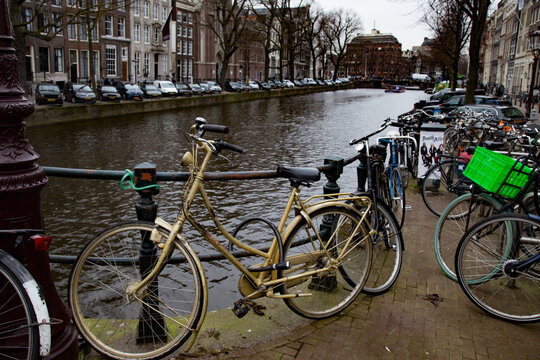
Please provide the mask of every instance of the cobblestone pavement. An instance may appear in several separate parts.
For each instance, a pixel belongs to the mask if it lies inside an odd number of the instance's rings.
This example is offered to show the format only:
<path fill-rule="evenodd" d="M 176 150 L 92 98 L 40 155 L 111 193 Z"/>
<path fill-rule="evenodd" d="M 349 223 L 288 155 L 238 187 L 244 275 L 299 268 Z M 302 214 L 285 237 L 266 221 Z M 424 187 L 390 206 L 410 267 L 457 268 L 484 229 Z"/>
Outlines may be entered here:
<path fill-rule="evenodd" d="M 540 359 L 540 324 L 528 325 L 516 325 L 495 319 L 483 312 L 468 300 L 458 284 L 445 277 L 435 260 L 432 238 L 437 218 L 424 207 L 420 194 L 409 190 L 407 202 L 412 205 L 412 210 L 407 212 L 404 230 L 405 248 L 403 266 L 398 281 L 390 291 L 383 295 L 372 297 L 361 294 L 355 303 L 339 316 L 321 321 L 314 321 L 293 330 L 285 336 L 269 341 L 260 341 L 245 348 L 221 349 L 211 354 L 202 355 L 198 358 L 219 359 L 460 359 Z M 427 295 L 437 294 L 441 301 L 428 301 Z M 296 316 L 291 312 L 291 319 Z"/>

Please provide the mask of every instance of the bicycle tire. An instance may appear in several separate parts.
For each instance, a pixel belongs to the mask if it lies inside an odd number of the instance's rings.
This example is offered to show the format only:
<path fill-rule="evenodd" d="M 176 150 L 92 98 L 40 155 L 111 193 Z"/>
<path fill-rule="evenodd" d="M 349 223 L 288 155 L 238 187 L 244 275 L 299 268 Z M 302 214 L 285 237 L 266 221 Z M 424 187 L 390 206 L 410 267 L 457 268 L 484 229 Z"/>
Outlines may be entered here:
<path fill-rule="evenodd" d="M 367 226 L 361 219 L 361 214 L 347 206 L 330 205 L 319 208 L 311 212 L 309 221 L 301 217 L 286 237 L 283 248 L 285 260 L 291 263 L 291 269 L 278 271 L 278 277 L 289 277 L 305 273 L 312 270 L 316 270 L 333 263 L 330 271 L 299 279 L 286 281 L 281 287 L 282 294 L 296 296 L 284 299 L 287 306 L 296 313 L 306 318 L 319 319 L 330 317 L 340 312 L 352 303 L 360 293 L 366 281 L 369 274 L 372 253 L 371 240 Z M 344 244 L 346 239 L 353 239 L 354 245 L 346 247 L 348 253 L 342 253 Z M 322 250 L 326 246 L 327 251 Z M 340 256 L 344 257 L 338 260 Z"/>
<path fill-rule="evenodd" d="M 399 228 L 402 228 L 405 220 L 405 215 L 406 197 L 401 176 L 399 169 L 394 167 L 392 170 L 392 175 L 388 180 L 392 182 L 389 186 L 391 193 L 391 207 L 397 221 Z"/>
<path fill-rule="evenodd" d="M 192 336 L 197 332 L 205 315 L 207 300 L 206 282 L 201 263 L 189 246 L 180 237 L 175 240 L 175 251 L 184 261 L 173 265 L 168 259 L 143 295 L 128 297 L 126 289 L 133 283 L 141 280 L 139 261 L 142 236 L 148 241 L 161 242 L 166 240 L 169 231 L 152 223 L 140 222 L 130 222 L 111 227 L 98 235 L 87 244 L 78 257 L 70 275 L 68 296 L 75 324 L 86 341 L 97 351 L 111 358 L 118 359 L 154 359 L 163 357 L 182 346 Z M 159 257 L 160 247 L 148 250 Z M 154 266 L 150 263 L 150 269 Z"/>
<path fill-rule="evenodd" d="M 0 295 L 1 302 L 0 307 L 0 318 L 2 322 L 0 325 L 0 358 L 5 359 L 19 359 L 36 360 L 40 358 L 40 339 L 37 318 L 30 297 L 27 292 L 24 285 L 32 277 L 24 267 L 5 252 L 0 250 Z M 21 277 L 21 272 L 27 274 L 26 279 Z"/>
<path fill-rule="evenodd" d="M 530 243 L 536 250 L 537 254 L 540 250 L 540 222 L 524 214 L 510 214 L 506 213 L 492 216 L 476 224 L 462 239 L 457 249 L 455 263 L 457 277 L 461 287 L 469 299 L 478 307 L 496 318 L 515 323 L 527 323 L 540 321 L 540 262 L 533 263 L 526 271 L 510 274 L 507 266 L 513 262 L 529 258 L 521 249 L 523 243 Z"/>
<path fill-rule="evenodd" d="M 427 208 L 436 216 L 440 216 L 443 211 L 448 205 L 453 200 L 464 193 L 468 192 L 470 181 L 464 177 L 463 172 L 467 164 L 466 162 L 457 159 L 455 160 L 445 160 L 431 167 L 426 172 L 421 187 L 422 198 Z"/>
<path fill-rule="evenodd" d="M 444 210 L 438 220 L 434 234 L 434 249 L 437 262 L 445 274 L 452 280 L 457 281 L 454 265 L 456 249 L 467 228 L 470 228 L 479 221 L 492 215 L 504 205 L 489 194 L 484 193 L 476 194 L 467 193 L 453 200 Z M 473 196 L 475 197 L 471 205 L 470 202 Z M 469 213 L 469 206 L 472 211 Z"/>
<path fill-rule="evenodd" d="M 371 295 L 378 295 L 387 292 L 397 280 L 401 269 L 403 257 L 404 246 L 402 234 L 391 208 L 381 199 L 375 199 L 376 210 L 371 212 L 369 216 L 371 226 L 377 233 L 373 236 L 372 247 L 372 262 L 369 276 L 362 290 L 363 293 Z"/>

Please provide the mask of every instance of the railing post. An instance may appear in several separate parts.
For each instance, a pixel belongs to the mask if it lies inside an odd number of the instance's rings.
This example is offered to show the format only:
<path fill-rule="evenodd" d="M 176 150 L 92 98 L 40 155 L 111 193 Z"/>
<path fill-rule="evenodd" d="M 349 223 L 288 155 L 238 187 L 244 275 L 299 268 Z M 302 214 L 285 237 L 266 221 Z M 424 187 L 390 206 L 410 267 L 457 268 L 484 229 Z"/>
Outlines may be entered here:
<path fill-rule="evenodd" d="M 147 295 L 144 301 L 149 305 L 143 304 L 139 318 L 137 343 L 153 342 L 166 336 L 165 331 L 164 319 L 155 309 L 159 309 L 159 297 L 157 280 L 155 280 L 148 286 Z M 156 187 L 151 187 L 147 189 L 137 191 L 141 197 L 136 205 L 137 220 L 152 222 L 156 219 L 158 206 L 151 196 L 159 194 L 159 189 Z M 150 232 L 141 233 L 142 239 L 139 258 L 140 270 L 141 278 L 144 278 L 153 268 L 157 260 L 157 249 L 154 243 L 150 239 Z M 135 187 L 140 188 L 157 184 L 156 175 L 156 164 L 144 162 L 135 167 L 134 175 L 135 179 Z"/>
<path fill-rule="evenodd" d="M 332 170 L 326 171 L 325 175 L 328 181 L 323 188 L 323 194 L 335 194 L 340 192 L 340 188 L 337 182 L 340 176 L 343 172 L 344 159 L 340 157 L 329 157 L 324 160 L 324 164 L 327 165 L 331 164 L 333 166 Z"/>
<path fill-rule="evenodd" d="M 357 180 L 358 184 L 357 189 L 358 192 L 365 192 L 366 190 L 366 182 L 368 175 L 368 168 L 367 163 L 368 159 L 366 157 L 362 157 L 361 159 L 360 157 L 359 163 L 356 169 L 357 171 Z"/>

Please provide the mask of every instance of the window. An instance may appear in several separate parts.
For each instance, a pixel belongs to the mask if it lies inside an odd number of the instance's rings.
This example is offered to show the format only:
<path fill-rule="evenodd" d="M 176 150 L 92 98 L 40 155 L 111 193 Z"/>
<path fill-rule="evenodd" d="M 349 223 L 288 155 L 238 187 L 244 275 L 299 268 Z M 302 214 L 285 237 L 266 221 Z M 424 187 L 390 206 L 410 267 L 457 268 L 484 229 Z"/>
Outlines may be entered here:
<path fill-rule="evenodd" d="M 51 16 L 52 21 L 53 25 L 53 34 L 56 34 L 56 36 L 64 36 L 64 32 L 62 30 L 64 26 L 61 24 L 63 24 L 62 17 L 60 14 L 56 13 L 52 13 Z"/>
<path fill-rule="evenodd" d="M 189 56 L 193 55 L 192 52 L 192 41 L 189 41 L 188 44 L 188 55 L 191 55 Z"/>
<path fill-rule="evenodd" d="M 140 52 L 135 52 L 134 58 L 135 62 L 134 60 L 135 69 L 134 70 L 137 75 L 140 75 Z"/>
<path fill-rule="evenodd" d="M 76 40 L 77 38 L 77 25 L 73 23 L 74 20 L 72 16 L 68 17 L 68 38 L 71 40 Z"/>
<path fill-rule="evenodd" d="M 158 44 L 160 38 L 161 32 L 160 28 L 156 27 L 154 27 L 154 44 Z"/>
<path fill-rule="evenodd" d="M 48 25 L 47 21 L 47 17 L 45 13 L 39 12 L 37 15 L 37 24 L 38 30 L 42 33 L 47 33 L 47 25 Z"/>
<path fill-rule="evenodd" d="M 93 65 L 94 75 L 98 78 L 100 77 L 99 72 L 99 63 L 100 65 L 99 58 L 99 52 L 97 51 L 93 51 Z"/>
<path fill-rule="evenodd" d="M 183 27 L 182 29 L 183 35 L 183 37 L 187 37 L 187 27 Z"/>
<path fill-rule="evenodd" d="M 150 6 L 148 1 L 145 1 L 144 4 L 144 17 L 147 18 L 149 17 L 149 6 Z"/>
<path fill-rule="evenodd" d="M 118 0 L 118 10 L 124 12 L 126 7 L 126 5 L 125 0 Z"/>
<path fill-rule="evenodd" d="M 140 41 L 140 26 L 139 24 L 135 24 L 134 27 L 134 41 L 135 43 L 139 43 Z"/>
<path fill-rule="evenodd" d="M 51 5 L 55 6 L 59 6 L 61 5 L 61 1 L 59 0 L 51 0 Z"/>
<path fill-rule="evenodd" d="M 188 19 L 189 24 L 192 24 L 193 22 L 193 16 L 190 12 L 188 15 L 189 21 Z"/>
<path fill-rule="evenodd" d="M 63 64 L 63 49 L 61 48 L 55 48 L 54 51 L 54 71 L 57 72 L 62 72 L 64 71 Z"/>
<path fill-rule="evenodd" d="M 183 13 L 182 16 L 183 14 L 182 19 L 182 20 L 185 24 L 187 21 L 187 13 Z"/>
<path fill-rule="evenodd" d="M 89 62 L 88 51 L 86 50 L 81 50 L 81 77 L 84 78 L 89 78 Z"/>
<path fill-rule="evenodd" d="M 81 18 L 80 29 L 80 40 L 87 40 L 88 36 L 87 31 L 87 27 L 86 18 L 84 17 Z"/>
<path fill-rule="evenodd" d="M 153 6 L 153 19 L 157 20 L 158 18 L 158 6 L 159 5 L 155 4 Z"/>
<path fill-rule="evenodd" d="M 112 36 L 112 23 L 113 19 L 112 16 L 108 15 L 106 15 L 105 18 L 105 35 L 110 36 Z"/>
<path fill-rule="evenodd" d="M 187 55 L 187 49 L 188 43 L 189 42 L 185 41 L 183 43 L 183 50 L 182 54 L 185 55 Z"/>
<path fill-rule="evenodd" d="M 162 21 L 166 21 L 167 19 L 167 9 L 166 7 L 162 7 L 162 15 L 161 19 Z"/>
<path fill-rule="evenodd" d="M 180 21 L 182 17 L 182 12 L 181 11 L 177 11 L 177 17 L 178 21 Z"/>
<path fill-rule="evenodd" d="M 67 5 L 70 6 L 74 6 L 76 3 L 76 1 L 74 0 L 67 0 Z"/>
<path fill-rule="evenodd" d="M 188 28 L 188 37 L 191 38 L 193 37 L 193 30 L 192 28 Z"/>
<path fill-rule="evenodd" d="M 107 76 L 115 76 L 116 74 L 116 47 L 112 46 L 107 46 L 106 51 L 106 71 Z"/>
<path fill-rule="evenodd" d="M 119 18 L 118 21 L 118 37 L 125 37 L 125 23 L 126 19 L 124 18 Z"/>
<path fill-rule="evenodd" d="M 135 0 L 133 3 L 133 10 L 134 16 L 139 16 L 139 10 L 140 4 L 140 0 Z"/>
<path fill-rule="evenodd" d="M 145 44 L 149 44 L 149 26 L 145 25 L 144 28 L 144 42 Z"/>
<path fill-rule="evenodd" d="M 128 49 L 127 47 L 123 47 L 121 48 L 122 56 L 122 61 L 127 61 L 128 57 Z"/>
<path fill-rule="evenodd" d="M 25 28 L 30 31 L 32 30 L 32 22 L 31 24 L 32 18 L 32 10 L 29 8 L 23 8 L 23 12 L 22 19 L 23 23 L 26 23 Z"/>
<path fill-rule="evenodd" d="M 149 69 L 150 55 L 149 53 L 145 53 L 144 56 L 144 76 L 147 77 L 149 73 Z"/>
<path fill-rule="evenodd" d="M 48 48 L 46 47 L 39 47 L 38 53 L 39 71 L 42 72 L 49 72 L 49 55 Z"/>
<path fill-rule="evenodd" d="M 98 39 L 98 27 L 96 23 L 95 24 L 95 19 L 91 19 L 93 20 L 90 20 L 90 24 L 92 31 L 91 30 L 92 35 L 92 39 L 95 41 L 99 40 Z"/>
<path fill-rule="evenodd" d="M 181 56 L 182 51 L 181 53 L 182 45 L 182 40 L 178 40 L 177 47 L 177 54 L 180 54 Z"/>

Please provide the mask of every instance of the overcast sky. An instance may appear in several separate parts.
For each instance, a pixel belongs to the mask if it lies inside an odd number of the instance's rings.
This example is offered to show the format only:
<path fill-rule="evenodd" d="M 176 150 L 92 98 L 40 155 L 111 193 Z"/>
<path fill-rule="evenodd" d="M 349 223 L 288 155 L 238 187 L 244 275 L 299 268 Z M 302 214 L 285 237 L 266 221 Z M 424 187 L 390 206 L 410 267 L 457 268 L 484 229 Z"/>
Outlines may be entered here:
<path fill-rule="evenodd" d="M 358 14 L 362 21 L 363 29 L 362 33 L 370 33 L 375 21 L 375 28 L 382 33 L 392 33 L 402 45 L 402 50 L 412 49 L 412 46 L 420 46 L 425 37 L 430 37 L 429 29 L 418 21 L 423 12 L 418 8 L 420 1 L 416 0 L 317 0 L 315 4 L 325 9 L 352 9 Z"/>

